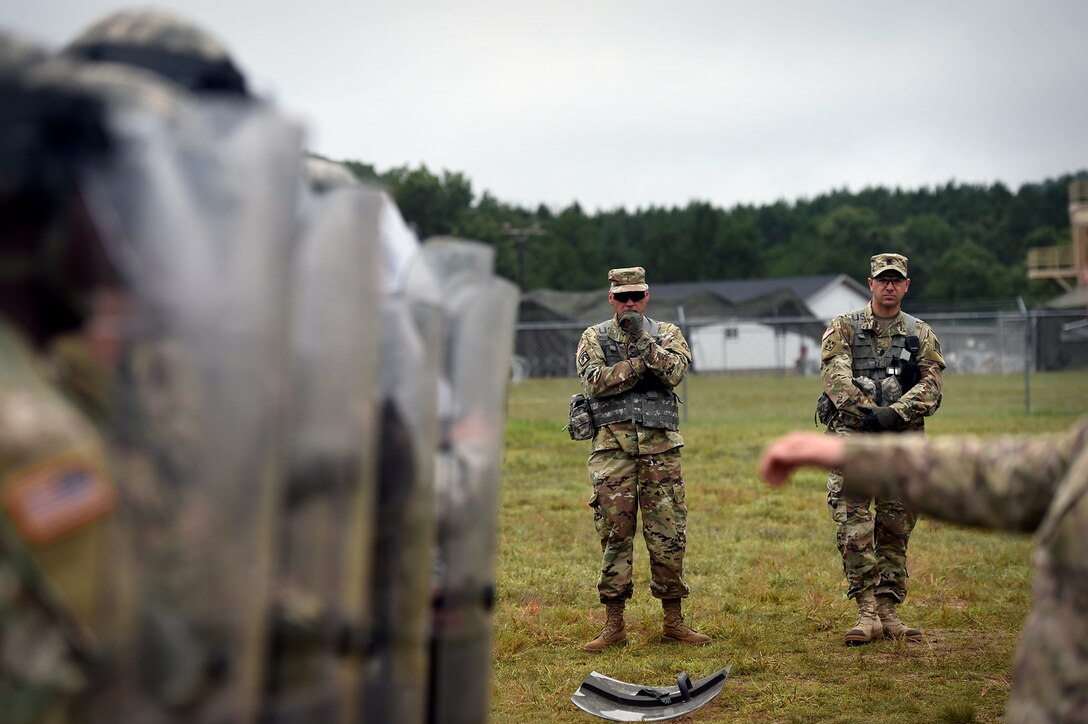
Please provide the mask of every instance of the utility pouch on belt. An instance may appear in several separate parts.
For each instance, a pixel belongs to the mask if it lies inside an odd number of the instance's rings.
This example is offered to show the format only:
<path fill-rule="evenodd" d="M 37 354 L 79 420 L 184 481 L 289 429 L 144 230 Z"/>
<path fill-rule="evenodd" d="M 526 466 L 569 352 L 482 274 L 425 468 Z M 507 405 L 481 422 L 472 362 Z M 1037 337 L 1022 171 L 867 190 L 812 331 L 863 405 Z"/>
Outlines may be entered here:
<path fill-rule="evenodd" d="M 578 393 L 571 396 L 569 412 L 569 422 L 567 428 L 571 440 L 592 440 L 595 430 L 588 400 L 583 393 Z"/>

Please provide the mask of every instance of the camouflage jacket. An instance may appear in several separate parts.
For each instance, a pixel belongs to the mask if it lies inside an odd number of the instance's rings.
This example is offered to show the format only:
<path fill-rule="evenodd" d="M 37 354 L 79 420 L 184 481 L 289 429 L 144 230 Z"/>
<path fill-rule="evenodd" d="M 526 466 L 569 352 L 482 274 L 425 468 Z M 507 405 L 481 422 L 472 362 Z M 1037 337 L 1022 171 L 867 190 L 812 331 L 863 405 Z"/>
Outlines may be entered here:
<path fill-rule="evenodd" d="M 646 375 L 653 374 L 668 387 L 673 388 L 680 384 L 692 360 L 690 349 L 679 328 L 669 323 L 659 322 L 660 332 L 657 341 L 645 334 L 640 340 L 634 340 L 621 330 L 614 316 L 608 327 L 608 338 L 617 341 L 627 358 L 612 366 L 608 366 L 599 339 L 596 325 L 588 327 L 582 334 L 576 353 L 576 369 L 587 397 L 601 397 L 619 394 L 631 389 Z M 621 448 L 629 455 L 655 454 L 683 445 L 683 439 L 679 432 L 648 428 L 628 422 L 610 424 L 597 429 L 593 441 L 593 451 Z"/>
<path fill-rule="evenodd" d="M 821 379 L 823 388 L 839 412 L 829 426 L 832 430 L 860 428 L 861 407 L 876 407 L 875 402 L 860 391 L 852 382 L 854 375 L 852 353 L 855 325 L 849 313 L 834 318 L 823 336 L 821 354 Z M 909 390 L 904 390 L 902 397 L 890 406 L 906 421 L 908 429 L 922 429 L 924 418 L 936 411 L 941 398 L 942 372 L 946 366 L 937 337 L 926 323 L 918 319 L 915 332 L 919 338 L 918 362 L 920 381 Z M 886 350 L 896 335 L 909 334 L 902 311 L 882 334 L 877 334 L 871 303 L 862 311 L 862 320 L 857 325 L 858 329 L 871 330 L 873 342 L 880 351 Z"/>
<path fill-rule="evenodd" d="M 916 510 L 949 521 L 990 528 L 1036 533 L 1037 546 L 1034 559 L 1033 607 L 1025 625 L 1014 666 L 1013 685 L 1005 720 L 1011 722 L 1057 722 L 1088 721 L 1088 474 L 1088 418 L 1083 418 L 1068 433 L 1050 438 L 1023 437 L 987 439 L 946 437 L 928 440 L 916 435 L 848 438 L 844 474 L 847 486 L 860 493 L 899 498 Z"/>
<path fill-rule="evenodd" d="M 67 698 L 85 686 L 84 654 L 94 653 L 91 633 L 100 630 L 108 560 L 105 549 L 108 532 L 103 524 L 113 507 L 114 489 L 106 475 L 102 443 L 93 427 L 46 377 L 44 365 L 14 329 L 0 321 L 0 496 L 5 503 L 0 510 L 0 645 L 0 720 L 7 722 L 35 722 L 59 716 Z"/>

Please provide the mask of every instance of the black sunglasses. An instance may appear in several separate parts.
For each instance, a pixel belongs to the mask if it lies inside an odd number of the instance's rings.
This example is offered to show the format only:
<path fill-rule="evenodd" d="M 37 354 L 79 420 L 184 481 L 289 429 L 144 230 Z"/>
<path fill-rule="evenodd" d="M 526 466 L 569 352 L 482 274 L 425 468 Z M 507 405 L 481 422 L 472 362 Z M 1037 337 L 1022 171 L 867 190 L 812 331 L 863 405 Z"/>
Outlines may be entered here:
<path fill-rule="evenodd" d="M 625 292 L 613 293 L 613 299 L 621 303 L 641 301 L 645 296 L 645 291 L 633 291 L 631 292 Z"/>

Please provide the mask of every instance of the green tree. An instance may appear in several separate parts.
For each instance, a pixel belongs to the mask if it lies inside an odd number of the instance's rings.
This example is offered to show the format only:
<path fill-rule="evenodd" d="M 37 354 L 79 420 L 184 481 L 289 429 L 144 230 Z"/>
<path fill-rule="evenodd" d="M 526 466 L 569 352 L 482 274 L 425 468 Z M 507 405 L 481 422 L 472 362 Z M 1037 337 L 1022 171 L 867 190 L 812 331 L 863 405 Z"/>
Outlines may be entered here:
<path fill-rule="evenodd" d="M 926 287 L 922 297 L 928 301 L 956 302 L 1007 297 L 1014 295 L 1015 282 L 1012 276 L 1016 270 L 1011 271 L 989 250 L 970 240 L 966 240 L 949 248 L 939 256 L 934 266 L 939 271 Z"/>
<path fill-rule="evenodd" d="M 443 170 L 441 177 L 432 174 L 424 165 L 417 168 L 399 167 L 386 172 L 382 177 L 389 187 L 405 220 L 416 227 L 421 238 L 443 234 L 459 234 L 466 214 L 474 199 L 470 181 L 462 174 Z"/>

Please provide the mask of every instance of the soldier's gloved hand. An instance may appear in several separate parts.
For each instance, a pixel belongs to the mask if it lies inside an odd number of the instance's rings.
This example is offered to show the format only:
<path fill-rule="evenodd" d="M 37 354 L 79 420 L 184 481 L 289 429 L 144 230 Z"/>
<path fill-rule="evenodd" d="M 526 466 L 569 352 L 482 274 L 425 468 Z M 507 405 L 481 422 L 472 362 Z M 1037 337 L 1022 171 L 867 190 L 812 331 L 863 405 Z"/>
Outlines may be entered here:
<path fill-rule="evenodd" d="M 643 329 L 643 316 L 634 310 L 627 310 L 620 315 L 618 319 L 618 323 L 620 327 L 627 335 L 633 339 L 637 339 L 641 334 Z"/>
<path fill-rule="evenodd" d="M 875 431 L 894 430 L 901 429 L 904 425 L 904 421 L 894 409 L 885 406 L 876 408 L 860 407 L 859 410 L 863 413 L 862 422 L 869 430 Z"/>
<path fill-rule="evenodd" d="M 878 390 L 877 385 L 872 379 L 864 377 L 856 377 L 852 379 L 853 385 L 862 392 L 863 395 L 871 400 L 878 401 Z"/>

